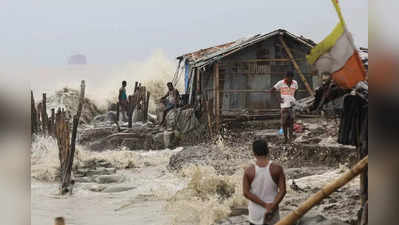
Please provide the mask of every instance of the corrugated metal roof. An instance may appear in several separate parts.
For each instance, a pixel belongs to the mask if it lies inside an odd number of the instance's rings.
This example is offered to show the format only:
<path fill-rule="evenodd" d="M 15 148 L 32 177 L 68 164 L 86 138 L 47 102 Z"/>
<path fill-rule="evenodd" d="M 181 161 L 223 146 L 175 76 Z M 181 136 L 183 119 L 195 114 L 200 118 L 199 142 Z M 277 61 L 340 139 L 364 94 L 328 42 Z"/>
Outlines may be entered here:
<path fill-rule="evenodd" d="M 281 29 L 265 34 L 258 34 L 250 37 L 239 39 L 239 40 L 216 46 L 204 49 L 190 53 L 177 57 L 179 59 L 188 59 L 190 63 L 193 67 L 202 67 L 210 64 L 215 61 L 234 53 L 244 48 L 248 47 L 265 40 L 276 35 L 285 35 L 294 39 L 304 45 L 310 48 L 314 47 L 315 44 L 312 40 L 304 38 L 303 36 L 297 36 L 282 29 Z"/>

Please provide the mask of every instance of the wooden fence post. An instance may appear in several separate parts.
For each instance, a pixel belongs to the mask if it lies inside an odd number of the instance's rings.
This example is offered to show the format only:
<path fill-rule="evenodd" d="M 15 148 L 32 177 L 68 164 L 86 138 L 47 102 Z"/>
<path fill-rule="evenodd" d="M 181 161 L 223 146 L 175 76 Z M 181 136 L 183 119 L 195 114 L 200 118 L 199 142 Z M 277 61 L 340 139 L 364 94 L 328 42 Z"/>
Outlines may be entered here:
<path fill-rule="evenodd" d="M 146 104 L 145 105 L 144 120 L 147 121 L 148 119 L 148 112 L 149 104 L 150 96 L 150 92 L 147 92 Z"/>
<path fill-rule="evenodd" d="M 130 95 L 128 97 L 127 116 L 128 114 L 128 128 L 132 128 L 132 124 L 133 108 L 133 97 L 134 96 Z"/>
<path fill-rule="evenodd" d="M 43 135 L 47 135 L 48 118 L 48 117 L 46 109 L 46 93 L 43 93 L 42 106 L 42 111 L 41 115 L 42 119 L 42 131 Z"/>
<path fill-rule="evenodd" d="M 119 106 L 120 108 L 119 100 L 116 104 L 116 122 L 119 122 L 120 111 Z"/>
<path fill-rule="evenodd" d="M 67 123 L 65 119 L 65 112 L 60 112 L 56 115 L 62 115 L 57 118 L 57 139 L 58 141 L 60 138 L 59 147 L 61 143 L 60 154 L 60 159 L 62 176 L 61 185 L 61 193 L 64 194 L 70 191 L 68 188 L 71 182 L 71 175 L 74 158 L 75 148 L 76 144 L 77 130 L 79 123 L 81 112 L 83 108 L 85 91 L 85 83 L 82 79 L 81 86 L 80 96 L 78 108 L 76 115 L 73 118 L 73 126 L 70 147 L 69 149 L 69 129 Z"/>
<path fill-rule="evenodd" d="M 31 91 L 31 135 L 36 134 L 37 134 L 38 130 L 38 126 L 37 117 L 38 117 L 35 105 L 35 99 L 34 101 L 33 91 Z"/>

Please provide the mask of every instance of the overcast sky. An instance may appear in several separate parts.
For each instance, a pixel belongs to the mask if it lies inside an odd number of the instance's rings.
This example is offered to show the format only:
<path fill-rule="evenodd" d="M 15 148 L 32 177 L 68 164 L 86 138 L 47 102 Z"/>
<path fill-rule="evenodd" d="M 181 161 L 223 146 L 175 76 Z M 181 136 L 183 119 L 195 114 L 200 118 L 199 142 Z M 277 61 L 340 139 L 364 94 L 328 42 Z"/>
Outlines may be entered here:
<path fill-rule="evenodd" d="M 303 35 L 317 42 L 323 39 L 333 28 L 338 20 L 330 0 L 249 0 L 245 1 L 219 0 L 180 1 L 174 0 L 67 0 L 29 0 L 25 1 L 13 0 L 2 0 L 0 11 L 0 65 L 61 66 L 66 64 L 68 56 L 78 53 L 86 54 L 89 64 L 106 65 L 144 59 L 160 48 L 170 60 L 183 53 L 238 39 L 250 35 L 269 32 L 275 29 L 282 28 L 294 33 Z M 358 46 L 368 46 L 368 0 L 340 0 L 344 16 Z"/>

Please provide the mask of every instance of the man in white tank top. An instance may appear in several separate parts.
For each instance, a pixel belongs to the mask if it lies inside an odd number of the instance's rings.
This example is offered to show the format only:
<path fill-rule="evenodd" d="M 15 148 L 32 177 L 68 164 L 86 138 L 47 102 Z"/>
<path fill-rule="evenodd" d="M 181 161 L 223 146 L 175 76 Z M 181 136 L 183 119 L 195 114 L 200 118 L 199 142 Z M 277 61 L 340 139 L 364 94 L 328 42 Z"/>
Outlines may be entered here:
<path fill-rule="evenodd" d="M 246 169 L 243 178 L 243 194 L 249 201 L 248 207 L 249 211 L 249 221 L 251 225 L 272 225 L 278 222 L 280 218 L 279 213 L 279 208 L 278 206 L 286 194 L 286 184 L 285 175 L 282 167 L 279 165 L 269 160 L 269 150 L 266 141 L 262 140 L 258 140 L 253 143 L 252 149 L 256 159 L 256 163 Z"/>

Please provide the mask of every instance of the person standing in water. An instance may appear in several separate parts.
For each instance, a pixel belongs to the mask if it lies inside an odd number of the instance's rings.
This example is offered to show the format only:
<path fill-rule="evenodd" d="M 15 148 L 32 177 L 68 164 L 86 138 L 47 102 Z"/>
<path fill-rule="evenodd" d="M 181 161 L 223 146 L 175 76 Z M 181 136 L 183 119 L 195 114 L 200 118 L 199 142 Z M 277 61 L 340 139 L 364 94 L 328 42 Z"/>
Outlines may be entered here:
<path fill-rule="evenodd" d="M 253 142 L 252 148 L 256 161 L 254 165 L 252 165 L 246 169 L 243 178 L 243 194 L 249 201 L 248 207 L 249 213 L 249 219 L 250 225 L 272 225 L 278 222 L 280 218 L 279 211 L 279 205 L 286 193 L 286 181 L 284 172 L 282 166 L 270 160 L 268 147 L 266 141 L 262 140 L 257 140 Z"/>
<path fill-rule="evenodd" d="M 119 104 L 121 111 L 123 119 L 121 120 L 126 121 L 127 121 L 127 106 L 128 104 L 126 90 L 127 83 L 126 81 L 122 81 L 122 86 L 119 90 L 119 94 L 118 98 Z"/>
<path fill-rule="evenodd" d="M 297 88 L 298 90 L 298 85 L 297 81 L 293 80 L 293 76 L 294 76 L 292 71 L 288 71 L 286 74 L 285 79 L 281 80 L 274 85 L 271 92 L 278 91 L 280 92 L 280 98 L 281 118 L 280 122 L 283 129 L 285 139 L 285 143 L 286 143 L 293 138 L 293 128 L 294 124 L 295 114 L 292 107 L 295 101 L 295 95 Z"/>

